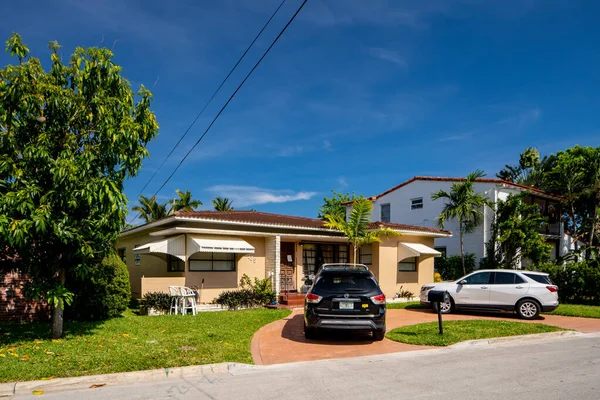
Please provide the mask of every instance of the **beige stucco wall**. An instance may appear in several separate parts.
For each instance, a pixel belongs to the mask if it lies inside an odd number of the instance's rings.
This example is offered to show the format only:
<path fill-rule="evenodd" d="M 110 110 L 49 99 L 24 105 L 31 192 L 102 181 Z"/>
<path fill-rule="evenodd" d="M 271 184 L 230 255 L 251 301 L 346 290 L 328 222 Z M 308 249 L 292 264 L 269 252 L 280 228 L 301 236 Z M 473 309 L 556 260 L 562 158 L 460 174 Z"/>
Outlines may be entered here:
<path fill-rule="evenodd" d="M 190 271 L 186 272 L 185 286 L 196 286 L 201 289 L 199 302 L 204 303 L 209 303 L 225 290 L 232 290 L 239 287 L 239 282 L 243 274 L 247 274 L 253 281 L 255 277 L 263 280 L 266 276 L 265 251 L 265 237 L 240 237 L 255 248 L 255 253 L 252 255 L 236 255 L 236 271 L 227 272 L 214 271 L 216 272 Z M 204 279 L 204 284 L 202 289 L 202 279 Z"/>
<path fill-rule="evenodd" d="M 142 296 L 141 279 L 142 276 L 149 277 L 165 277 L 174 278 L 186 276 L 184 272 L 167 272 L 166 255 L 158 254 L 157 255 L 145 254 L 140 255 L 140 265 L 135 267 L 134 262 L 135 256 L 133 250 L 136 246 L 145 244 L 158 239 L 147 234 L 129 236 L 119 239 L 115 248 L 126 248 L 126 262 L 130 277 L 132 297 L 137 298 Z M 168 284 L 165 290 L 168 290 Z"/>
<path fill-rule="evenodd" d="M 143 297 L 146 293 L 151 292 L 158 292 L 169 293 L 168 286 L 185 286 L 185 276 L 173 277 L 145 277 L 145 276 L 140 279 L 141 283 L 140 297 Z"/>
<path fill-rule="evenodd" d="M 430 256 L 421 256 L 418 261 L 417 267 L 415 272 L 402 272 L 398 271 L 398 242 L 415 243 L 420 243 L 433 248 L 434 244 L 433 238 L 406 235 L 386 240 L 380 243 L 373 244 L 373 264 L 370 269 L 379 281 L 380 286 L 388 299 L 392 299 L 399 292 L 401 285 L 404 290 L 409 290 L 416 296 L 419 292 L 420 288 L 423 284 L 433 282 L 434 266 L 434 257 Z"/>

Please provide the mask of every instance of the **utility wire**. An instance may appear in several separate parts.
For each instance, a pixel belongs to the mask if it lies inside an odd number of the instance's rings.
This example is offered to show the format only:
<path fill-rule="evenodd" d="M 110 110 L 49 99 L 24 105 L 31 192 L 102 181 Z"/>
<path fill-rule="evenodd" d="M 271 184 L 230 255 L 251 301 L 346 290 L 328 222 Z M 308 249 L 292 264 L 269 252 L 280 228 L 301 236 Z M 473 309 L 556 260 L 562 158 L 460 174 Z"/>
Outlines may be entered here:
<path fill-rule="evenodd" d="M 247 48 L 245 50 L 241 56 L 206 103 L 172 149 L 162 162 L 158 169 L 153 174 L 143 187 L 138 194 L 138 198 L 155 177 L 185 137 L 218 93 L 225 84 L 252 47 L 267 27 L 286 1 L 287 0 L 282 0 L 281 2 Z"/>
<path fill-rule="evenodd" d="M 244 84 L 277 42 L 298 15 L 308 0 L 304 0 L 297 10 L 264 53 L 249 72 L 217 114 L 201 136 L 190 149 L 182 159 L 170 175 L 161 186 L 154 194 L 153 196 L 155 196 L 164 188 L 190 154 L 202 140 L 210 130 L 219 117 L 223 112 Z"/>

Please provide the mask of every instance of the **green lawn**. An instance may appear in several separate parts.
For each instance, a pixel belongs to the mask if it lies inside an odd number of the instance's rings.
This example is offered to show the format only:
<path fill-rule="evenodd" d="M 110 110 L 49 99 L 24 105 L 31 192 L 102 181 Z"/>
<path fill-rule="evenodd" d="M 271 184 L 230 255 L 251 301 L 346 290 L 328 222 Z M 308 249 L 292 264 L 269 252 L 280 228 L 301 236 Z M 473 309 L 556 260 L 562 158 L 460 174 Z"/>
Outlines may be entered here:
<path fill-rule="evenodd" d="M 573 304 L 560 304 L 558 308 L 547 314 L 554 315 L 573 316 L 577 317 L 594 318 L 600 318 L 600 306 L 577 305 Z"/>
<path fill-rule="evenodd" d="M 425 307 L 420 304 L 420 302 L 404 302 L 400 303 L 387 303 L 386 306 L 387 309 L 420 309 Z"/>
<path fill-rule="evenodd" d="M 127 310 L 123 317 L 96 323 L 66 322 L 64 339 L 48 340 L 49 325 L 40 323 L 18 324 L 0 324 L 0 382 L 19 381 L 142 370 L 224 362 L 235 362 L 252 363 L 250 345 L 253 334 L 264 325 L 289 315 L 289 310 L 254 309 L 250 310 L 200 313 L 196 316 L 160 316 L 154 317 L 138 316 Z"/>
<path fill-rule="evenodd" d="M 395 329 L 387 333 L 386 338 L 400 342 L 417 345 L 442 346 L 446 346 L 463 341 L 479 339 L 521 335 L 560 331 L 564 329 L 558 327 L 541 324 L 502 321 L 484 320 L 467 320 L 463 321 L 449 321 L 443 322 L 444 334 L 439 336 L 438 323 L 436 322 L 411 325 Z"/>

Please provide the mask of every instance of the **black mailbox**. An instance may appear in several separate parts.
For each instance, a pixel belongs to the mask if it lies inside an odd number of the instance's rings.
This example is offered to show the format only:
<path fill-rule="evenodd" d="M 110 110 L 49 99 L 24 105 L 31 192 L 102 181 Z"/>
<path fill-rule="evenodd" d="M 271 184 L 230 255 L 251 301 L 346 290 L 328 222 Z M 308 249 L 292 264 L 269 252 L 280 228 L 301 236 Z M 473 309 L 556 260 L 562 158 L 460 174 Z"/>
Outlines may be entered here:
<path fill-rule="evenodd" d="M 428 301 L 431 303 L 441 303 L 445 302 L 446 297 L 447 293 L 446 291 L 436 290 L 430 290 L 428 293 Z"/>

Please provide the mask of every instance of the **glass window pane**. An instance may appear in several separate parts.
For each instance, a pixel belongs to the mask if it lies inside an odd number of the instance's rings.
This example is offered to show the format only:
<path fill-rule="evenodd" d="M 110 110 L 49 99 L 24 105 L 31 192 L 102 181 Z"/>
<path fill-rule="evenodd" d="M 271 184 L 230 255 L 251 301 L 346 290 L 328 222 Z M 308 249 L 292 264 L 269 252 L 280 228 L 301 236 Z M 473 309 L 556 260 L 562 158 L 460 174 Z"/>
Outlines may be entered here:
<path fill-rule="evenodd" d="M 190 259 L 193 260 L 212 260 L 212 253 L 208 252 L 197 252 L 190 256 Z"/>
<path fill-rule="evenodd" d="M 480 284 L 489 284 L 491 273 L 489 272 L 481 272 L 472 275 L 467 278 L 466 277 L 467 283 L 467 284 L 471 284 L 475 285 Z"/>
<path fill-rule="evenodd" d="M 211 261 L 190 260 L 190 271 L 208 271 L 212 270 L 212 261 Z"/>
<path fill-rule="evenodd" d="M 213 255 L 213 260 L 234 260 L 235 254 L 233 253 L 212 253 Z"/>
<path fill-rule="evenodd" d="M 218 271 L 233 271 L 234 269 L 234 265 L 232 261 L 219 260 L 215 260 L 213 263 L 213 270 Z"/>
<path fill-rule="evenodd" d="M 398 263 L 398 270 L 401 271 L 407 271 L 409 272 L 416 271 L 417 258 L 416 257 L 412 257 L 403 260 Z"/>
<path fill-rule="evenodd" d="M 516 275 L 514 273 L 506 272 L 497 272 L 495 273 L 495 277 L 494 284 L 500 285 L 513 284 L 514 284 L 515 278 Z"/>

